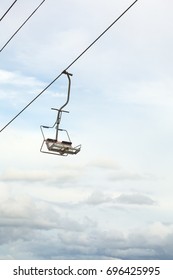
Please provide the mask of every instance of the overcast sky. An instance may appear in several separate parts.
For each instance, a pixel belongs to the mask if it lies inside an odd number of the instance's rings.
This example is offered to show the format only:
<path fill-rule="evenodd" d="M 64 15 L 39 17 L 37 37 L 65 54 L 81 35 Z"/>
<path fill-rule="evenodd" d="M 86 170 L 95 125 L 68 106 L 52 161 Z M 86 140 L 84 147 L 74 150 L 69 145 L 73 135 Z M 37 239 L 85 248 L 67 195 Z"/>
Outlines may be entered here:
<path fill-rule="evenodd" d="M 39 152 L 42 141 L 40 125 L 53 125 L 57 117 L 51 107 L 59 108 L 66 99 L 67 89 L 67 77 L 62 76 L 38 99 L 10 125 L 0 135 L 0 259 L 173 259 L 173 175 L 172 171 L 173 161 L 173 95 L 172 66 L 173 28 L 172 13 L 173 5 L 170 0 L 139 0 L 133 8 L 82 57 L 68 70 L 73 73 L 70 104 L 66 107 L 71 113 L 63 116 L 61 127 L 67 129 L 74 145 L 82 144 L 81 152 L 74 156 L 62 157 L 45 154 Z M 75 59 L 92 41 L 133 2 L 129 0 L 72 0 L 47 0 L 37 12 L 0 54 L 0 129 L 4 126 Z M 0 23 L 0 49 L 42 0 L 19 0 Z M 12 3 L 12 0 L 7 0 L 0 3 L 0 18 Z"/>

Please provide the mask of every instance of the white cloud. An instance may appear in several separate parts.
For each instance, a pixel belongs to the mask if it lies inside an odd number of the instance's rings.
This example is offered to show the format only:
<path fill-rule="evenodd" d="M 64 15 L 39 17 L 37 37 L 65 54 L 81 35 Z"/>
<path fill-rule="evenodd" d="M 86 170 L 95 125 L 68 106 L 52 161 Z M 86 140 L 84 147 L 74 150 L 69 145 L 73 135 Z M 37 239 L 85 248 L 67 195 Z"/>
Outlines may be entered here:
<path fill-rule="evenodd" d="M 32 77 L 26 77 L 22 74 L 18 72 L 14 72 L 3 70 L 1 68 L 0 73 L 0 82 L 3 86 L 3 84 L 16 86 L 17 85 L 18 87 L 27 86 L 31 87 L 38 86 L 43 86 L 43 83 L 41 81 L 37 81 L 36 78 Z"/>
<path fill-rule="evenodd" d="M 35 169 L 34 167 L 29 169 L 16 167 L 17 168 L 8 168 L 1 173 L 0 177 L 0 181 L 13 184 L 18 183 L 30 184 L 33 183 L 40 183 L 45 186 L 48 184 L 49 185 L 57 186 L 57 187 L 66 184 L 64 183 L 69 183 L 73 185 L 73 183 L 77 182 L 81 177 L 81 175 L 80 170 L 82 173 L 82 169 L 78 170 L 78 167 L 70 166 L 69 165 L 68 170 L 66 170 L 62 167 L 57 170 L 56 167 L 52 166 L 52 170 L 51 168 L 47 170 L 45 168 L 43 169 Z M 39 165 L 39 160 L 37 162 Z"/>
<path fill-rule="evenodd" d="M 0 87 L 1 85 L 0 94 L 0 99 L 3 105 L 5 105 L 1 108 L 4 110 L 4 113 L 8 112 L 14 108 L 14 107 L 18 109 L 21 104 L 24 106 L 23 104 L 27 104 L 28 100 L 30 103 L 30 101 L 33 96 L 34 99 L 34 94 L 35 94 L 43 89 L 45 85 L 44 82 L 40 81 L 36 78 L 31 76 L 27 76 L 23 74 L 18 71 L 9 71 L 1 69 L 0 70 Z"/>
<path fill-rule="evenodd" d="M 7 181 L 11 182 L 20 181 L 31 182 L 44 181 L 49 178 L 50 178 L 50 173 L 45 171 L 41 171 L 31 170 L 33 171 L 18 170 L 12 169 L 14 170 L 9 170 L 3 173 L 0 178 L 3 181 Z"/>

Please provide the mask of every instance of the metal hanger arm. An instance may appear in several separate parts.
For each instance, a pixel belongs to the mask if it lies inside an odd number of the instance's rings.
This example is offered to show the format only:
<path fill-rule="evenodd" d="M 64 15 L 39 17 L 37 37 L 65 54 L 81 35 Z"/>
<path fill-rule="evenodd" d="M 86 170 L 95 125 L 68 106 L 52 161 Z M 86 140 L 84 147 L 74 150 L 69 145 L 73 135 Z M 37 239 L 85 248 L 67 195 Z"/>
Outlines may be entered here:
<path fill-rule="evenodd" d="M 56 122 L 57 126 L 56 129 L 56 140 L 58 140 L 58 134 L 59 126 L 61 119 L 62 112 L 65 110 L 61 110 L 68 104 L 70 97 L 71 81 L 70 76 L 72 76 L 72 74 L 68 73 L 65 69 L 62 73 L 67 75 L 68 81 L 69 82 L 68 85 L 68 90 L 67 99 L 65 103 L 59 108 L 61 109 L 58 109 L 57 119 Z"/>
<path fill-rule="evenodd" d="M 68 88 L 67 100 L 66 101 L 64 105 L 62 105 L 62 106 L 59 110 L 59 111 L 63 111 L 61 110 L 68 104 L 70 97 L 71 82 L 70 76 L 72 76 L 72 74 L 68 73 L 66 70 L 62 72 L 67 75 L 69 83 Z"/>

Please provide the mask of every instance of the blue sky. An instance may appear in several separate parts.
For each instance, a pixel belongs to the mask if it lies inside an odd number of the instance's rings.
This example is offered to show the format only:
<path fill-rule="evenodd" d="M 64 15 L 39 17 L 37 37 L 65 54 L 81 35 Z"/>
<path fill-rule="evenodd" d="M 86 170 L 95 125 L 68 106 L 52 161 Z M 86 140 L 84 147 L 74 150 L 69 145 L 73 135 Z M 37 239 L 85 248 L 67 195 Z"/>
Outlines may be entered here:
<path fill-rule="evenodd" d="M 0 152 L 1 156 L 0 175 L 0 259 L 173 259 L 172 181 L 173 143 L 172 50 L 172 12 L 173 5 L 170 1 L 146 0 L 140 1 L 89 51 L 68 70 L 73 73 L 70 103 L 67 109 L 71 112 L 62 117 L 62 127 L 68 130 L 74 144 L 82 144 L 81 152 L 77 156 L 61 157 L 43 154 L 39 151 L 42 141 L 39 125 L 52 125 L 57 117 L 50 107 L 60 107 L 66 98 L 67 88 L 67 78 L 62 76 L 35 102 L 7 128 L 0 135 Z M 0 54 L 0 122 L 1 128 L 59 74 L 117 17 L 133 2 L 128 0 L 86 1 L 60 1 L 50 0 L 45 2 L 33 17 Z M 0 24 L 1 47 L 41 1 L 35 0 L 19 0 Z M 0 13 L 3 14 L 11 4 L 10 0 L 0 3 Z"/>

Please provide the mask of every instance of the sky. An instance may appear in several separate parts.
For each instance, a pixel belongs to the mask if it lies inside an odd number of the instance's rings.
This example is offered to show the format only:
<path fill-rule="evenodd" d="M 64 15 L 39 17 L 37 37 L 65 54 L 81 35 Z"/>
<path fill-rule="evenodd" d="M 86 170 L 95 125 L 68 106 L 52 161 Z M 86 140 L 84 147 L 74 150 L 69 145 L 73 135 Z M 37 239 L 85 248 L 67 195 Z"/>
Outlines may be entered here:
<path fill-rule="evenodd" d="M 0 133 L 0 259 L 110 259 L 173 259 L 173 175 L 172 171 L 173 159 L 173 96 L 172 65 L 173 27 L 172 14 L 173 2 L 166 0 L 139 0 L 131 10 L 126 14 L 87 52 L 68 71 L 73 74 L 70 101 L 66 109 L 71 112 L 62 116 L 61 127 L 68 130 L 74 146 L 79 144 L 83 145 L 79 154 L 64 157 L 40 153 L 40 148 L 43 140 L 39 125 L 53 125 L 56 119 L 56 114 L 51 108 L 59 108 L 66 101 L 68 82 L 67 77 L 63 75 L 10 125 Z M 54 79 L 106 28 L 133 2 L 129 0 L 82 0 L 47 0 L 0 54 L 0 125 L 1 129 Z M 35 0 L 19 0 L 0 23 L 0 49 L 41 2 Z M 0 2 L 0 16 L 5 13 L 13 1 L 8 0 Z M 46 138 L 55 133 L 53 129 L 46 131 Z"/>

